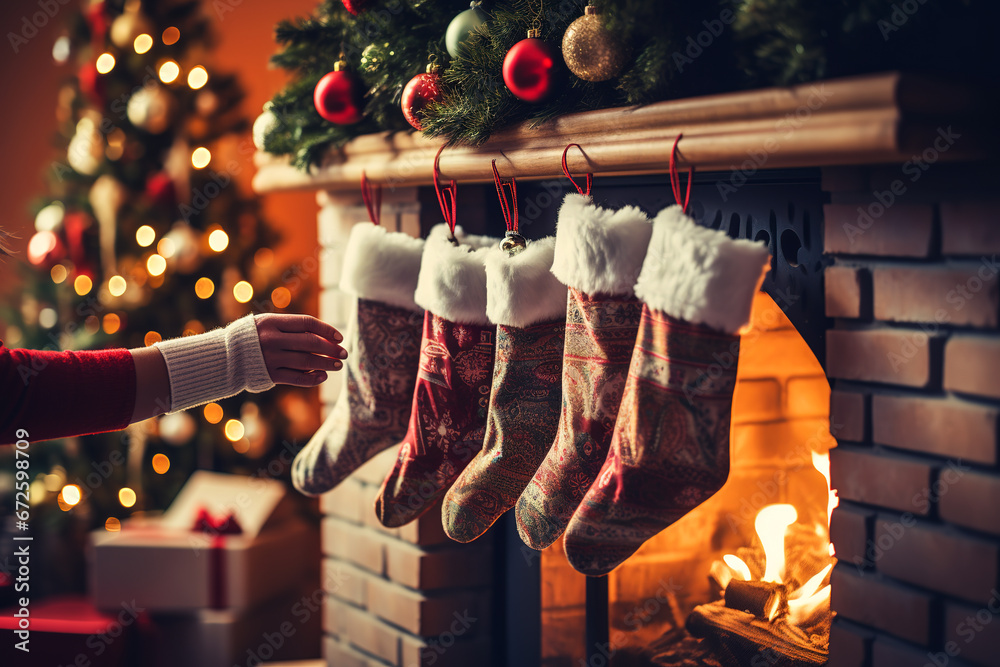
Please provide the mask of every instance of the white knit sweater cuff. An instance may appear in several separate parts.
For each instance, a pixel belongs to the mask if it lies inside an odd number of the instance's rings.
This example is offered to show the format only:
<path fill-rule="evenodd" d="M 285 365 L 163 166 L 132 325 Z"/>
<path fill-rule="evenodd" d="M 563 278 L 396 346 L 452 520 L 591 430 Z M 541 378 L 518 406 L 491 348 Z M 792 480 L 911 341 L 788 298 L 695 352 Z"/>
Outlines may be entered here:
<path fill-rule="evenodd" d="M 155 344 L 161 353 L 167 366 L 171 395 L 171 411 L 175 412 L 232 396 L 244 390 L 261 393 L 275 386 L 268 373 L 261 349 L 254 316 L 249 315 L 222 328 L 198 335 L 163 341 Z"/>

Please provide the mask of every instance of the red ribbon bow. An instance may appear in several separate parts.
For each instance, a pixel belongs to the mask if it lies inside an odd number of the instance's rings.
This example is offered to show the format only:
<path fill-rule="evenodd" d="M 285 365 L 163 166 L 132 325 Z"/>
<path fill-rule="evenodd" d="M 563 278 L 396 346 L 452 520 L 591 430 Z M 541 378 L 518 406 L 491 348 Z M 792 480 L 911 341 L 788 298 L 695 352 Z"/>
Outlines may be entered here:
<path fill-rule="evenodd" d="M 214 535 L 233 535 L 242 534 L 242 529 L 232 512 L 229 513 L 223 517 L 213 517 L 206 508 L 201 508 L 198 513 L 192 530 L 196 532 L 202 532 Z"/>

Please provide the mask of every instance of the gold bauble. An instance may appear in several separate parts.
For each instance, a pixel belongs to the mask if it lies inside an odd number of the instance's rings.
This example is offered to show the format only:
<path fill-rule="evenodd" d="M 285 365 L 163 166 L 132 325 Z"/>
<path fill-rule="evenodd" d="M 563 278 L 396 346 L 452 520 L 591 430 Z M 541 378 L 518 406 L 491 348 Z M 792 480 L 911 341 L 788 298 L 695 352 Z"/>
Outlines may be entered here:
<path fill-rule="evenodd" d="M 595 7 L 587 5 L 585 15 L 572 22 L 564 34 L 562 45 L 563 58 L 570 71 L 579 78 L 587 81 L 598 82 L 609 80 L 622 70 L 626 62 L 626 51 L 618 37 L 606 28 Z"/>

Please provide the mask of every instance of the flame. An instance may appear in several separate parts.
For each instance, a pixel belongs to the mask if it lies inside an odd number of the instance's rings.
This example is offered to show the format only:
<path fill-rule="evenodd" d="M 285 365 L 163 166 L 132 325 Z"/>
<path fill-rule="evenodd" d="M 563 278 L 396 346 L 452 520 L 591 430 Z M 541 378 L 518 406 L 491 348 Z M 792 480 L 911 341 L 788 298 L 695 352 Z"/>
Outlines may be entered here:
<path fill-rule="evenodd" d="M 830 456 L 828 451 L 821 454 L 815 451 L 811 453 L 813 466 L 823 475 L 826 480 L 828 492 L 827 525 L 827 529 L 829 532 L 830 523 L 833 509 L 839 505 L 839 498 L 836 490 L 832 489 L 830 466 Z M 828 547 L 830 556 L 835 556 L 835 547 L 831 542 Z"/>
<path fill-rule="evenodd" d="M 783 583 L 782 575 L 785 565 L 784 538 L 787 528 L 797 520 L 797 513 L 793 505 L 787 504 L 778 504 L 765 507 L 758 514 L 755 521 L 755 529 L 762 544 L 765 555 L 765 571 L 762 581 L 768 582 Z"/>
<path fill-rule="evenodd" d="M 833 568 L 833 564 L 828 564 L 825 568 L 811 578 L 789 596 L 788 603 L 789 622 L 801 626 L 810 620 L 814 614 L 822 608 L 828 608 L 831 590 L 829 584 L 820 589 L 821 585 Z"/>
<path fill-rule="evenodd" d="M 752 578 L 750 570 L 747 564 L 742 559 L 735 555 L 731 554 L 727 554 L 723 556 L 723 561 L 737 574 L 745 581 L 750 581 Z"/>

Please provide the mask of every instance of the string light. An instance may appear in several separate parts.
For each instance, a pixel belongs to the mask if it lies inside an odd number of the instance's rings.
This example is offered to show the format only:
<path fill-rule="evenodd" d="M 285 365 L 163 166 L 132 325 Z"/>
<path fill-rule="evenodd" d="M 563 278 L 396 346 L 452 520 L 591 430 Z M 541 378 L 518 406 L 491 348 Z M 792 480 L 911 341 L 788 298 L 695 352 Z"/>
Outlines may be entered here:
<path fill-rule="evenodd" d="M 172 258 L 176 252 L 176 245 L 173 240 L 167 237 L 163 237 L 157 244 L 157 253 L 166 258 Z"/>
<path fill-rule="evenodd" d="M 137 243 L 142 247 L 148 247 L 155 241 L 156 235 L 155 231 L 150 225 L 143 225 L 136 230 L 136 237 Z"/>
<path fill-rule="evenodd" d="M 197 147 L 192 153 L 191 158 L 192 166 L 196 169 L 201 169 L 207 166 L 211 160 L 211 153 L 207 147 Z"/>
<path fill-rule="evenodd" d="M 222 252 L 228 246 L 229 240 L 228 234 L 221 229 L 216 229 L 210 233 L 208 240 L 209 246 L 214 252 Z"/>
<path fill-rule="evenodd" d="M 121 319 L 117 314 L 109 313 L 104 316 L 103 321 L 103 329 L 106 334 L 111 335 L 117 333 L 121 325 Z"/>
<path fill-rule="evenodd" d="M 143 33 L 136 37 L 133 44 L 135 52 L 140 55 L 148 52 L 151 48 L 153 44 L 153 38 L 148 34 Z"/>
<path fill-rule="evenodd" d="M 109 517 L 105 523 L 105 527 L 106 531 L 111 532 L 120 532 L 121 528 L 120 520 L 114 517 Z"/>
<path fill-rule="evenodd" d="M 135 491 L 128 487 L 124 487 L 119 490 L 118 496 L 119 500 L 123 507 L 129 508 L 135 505 L 137 498 Z"/>
<path fill-rule="evenodd" d="M 145 334 L 144 340 L 144 345 L 148 347 L 162 340 L 162 335 L 155 331 L 150 331 Z"/>
<path fill-rule="evenodd" d="M 55 284 L 60 284 L 65 281 L 68 276 L 68 271 L 65 265 L 61 264 L 55 264 L 52 268 L 50 272 L 52 279 Z"/>
<path fill-rule="evenodd" d="M 180 39 L 180 31 L 175 27 L 172 26 L 165 29 L 162 34 L 162 40 L 165 45 L 169 46 L 174 44 Z"/>
<path fill-rule="evenodd" d="M 83 296 L 89 293 L 93 286 L 93 282 L 91 278 L 84 274 L 79 274 L 74 281 L 74 289 L 79 296 Z"/>
<path fill-rule="evenodd" d="M 105 52 L 98 57 L 96 63 L 96 68 L 99 74 L 107 74 L 115 67 L 115 59 L 112 54 Z"/>
<path fill-rule="evenodd" d="M 40 231 L 33 235 L 28 245 L 28 253 L 30 261 L 40 262 L 53 250 L 58 246 L 58 237 L 51 231 Z"/>
<path fill-rule="evenodd" d="M 245 432 L 245 428 L 241 421 L 234 419 L 229 419 L 225 425 L 224 430 L 226 438 L 233 442 L 238 441 L 243 438 Z"/>
<path fill-rule="evenodd" d="M 180 73 L 180 67 L 174 60 L 167 60 L 160 65 L 158 73 L 160 79 L 164 84 L 169 84 L 175 81 L 178 77 Z"/>
<path fill-rule="evenodd" d="M 188 73 L 187 82 L 190 88 L 196 90 L 205 86 L 208 81 L 208 74 L 206 69 L 201 66 L 196 66 Z"/>
<path fill-rule="evenodd" d="M 211 424 L 218 424 L 222 419 L 224 415 L 222 407 L 217 403 L 212 402 L 204 406 L 204 418 Z"/>
<path fill-rule="evenodd" d="M 80 487 L 74 484 L 68 484 L 63 487 L 60 493 L 60 495 L 64 503 L 71 507 L 76 505 L 81 501 L 82 496 Z"/>
<path fill-rule="evenodd" d="M 237 302 L 242 303 L 247 303 L 253 298 L 253 288 L 249 282 L 245 281 L 240 281 L 233 287 L 233 295 Z"/>
<path fill-rule="evenodd" d="M 109 279 L 108 286 L 109 291 L 114 297 L 118 297 L 125 293 L 127 286 L 125 278 L 119 275 L 116 275 Z"/>
<path fill-rule="evenodd" d="M 208 299 L 214 294 L 215 286 L 212 280 L 206 277 L 201 277 L 196 281 L 195 288 L 196 296 L 201 299 Z"/>
<path fill-rule="evenodd" d="M 170 461 L 168 457 L 161 453 L 153 455 L 152 462 L 153 471 L 159 474 L 164 474 L 170 469 Z"/>
<path fill-rule="evenodd" d="M 286 287 L 278 287 L 272 291 L 271 298 L 273 303 L 277 308 L 282 309 L 288 307 L 291 302 L 291 293 Z"/>
<path fill-rule="evenodd" d="M 56 311 L 52 308 L 48 307 L 41 310 L 38 316 L 38 321 L 41 327 L 47 329 L 54 327 L 57 322 L 58 318 Z"/>
<path fill-rule="evenodd" d="M 165 258 L 158 254 L 153 254 L 148 259 L 146 264 L 147 270 L 151 276 L 159 276 L 163 274 L 166 268 L 166 262 Z"/>

